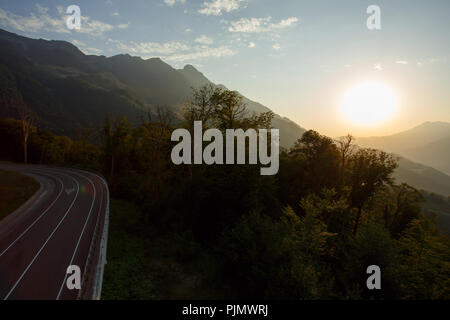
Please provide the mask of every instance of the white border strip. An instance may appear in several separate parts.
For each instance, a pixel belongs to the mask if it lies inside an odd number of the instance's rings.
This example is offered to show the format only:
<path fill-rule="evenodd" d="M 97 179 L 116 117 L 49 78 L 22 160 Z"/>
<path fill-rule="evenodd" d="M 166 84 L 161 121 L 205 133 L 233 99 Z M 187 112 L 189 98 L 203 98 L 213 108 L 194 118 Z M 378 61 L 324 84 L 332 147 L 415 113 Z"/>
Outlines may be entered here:
<path fill-rule="evenodd" d="M 110 197 L 108 185 L 105 179 L 101 176 L 92 172 L 88 172 L 95 175 L 100 178 L 103 182 L 105 186 L 106 190 L 106 208 L 105 217 L 102 236 L 100 244 L 100 254 L 97 265 L 94 278 L 94 282 L 92 290 L 92 294 L 89 296 L 93 300 L 100 300 L 101 298 L 102 285 L 103 283 L 104 267 L 107 262 L 107 249 L 108 233 L 109 223 L 110 201 Z"/>

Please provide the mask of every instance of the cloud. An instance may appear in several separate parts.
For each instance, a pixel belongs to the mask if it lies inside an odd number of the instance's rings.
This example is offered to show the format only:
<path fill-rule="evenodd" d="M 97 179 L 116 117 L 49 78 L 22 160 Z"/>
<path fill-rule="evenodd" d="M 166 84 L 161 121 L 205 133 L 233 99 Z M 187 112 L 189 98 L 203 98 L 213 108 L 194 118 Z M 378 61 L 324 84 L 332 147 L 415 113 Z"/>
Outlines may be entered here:
<path fill-rule="evenodd" d="M 120 29 L 125 29 L 129 27 L 129 23 L 127 24 L 120 24 L 116 27 Z"/>
<path fill-rule="evenodd" d="M 203 4 L 203 8 L 198 10 L 199 14 L 220 16 L 223 12 L 230 12 L 239 9 L 241 3 L 245 1 L 241 0 L 212 0 L 208 2 L 206 0 Z"/>
<path fill-rule="evenodd" d="M 189 50 L 191 48 L 189 46 L 181 42 L 177 42 L 175 41 L 162 43 L 154 42 L 136 42 L 132 41 L 128 42 L 127 41 L 115 40 L 109 39 L 108 41 L 116 44 L 116 47 L 120 50 L 141 56 L 150 55 L 163 55 L 172 54 L 176 52 L 185 51 Z"/>
<path fill-rule="evenodd" d="M 44 7 L 39 4 L 36 4 L 36 11 L 41 14 L 46 14 L 48 12 L 48 8 Z"/>
<path fill-rule="evenodd" d="M 177 3 L 185 4 L 186 0 L 164 0 L 164 3 L 171 7 L 175 5 Z"/>
<path fill-rule="evenodd" d="M 103 50 L 95 48 L 80 48 L 81 51 L 86 55 L 100 55 L 102 52 L 103 54 Z"/>
<path fill-rule="evenodd" d="M 382 71 L 383 69 L 383 67 L 379 64 L 375 64 L 374 67 L 375 70 L 378 71 Z"/>
<path fill-rule="evenodd" d="M 53 17 L 48 14 L 49 9 L 37 4 L 34 12 L 31 12 L 29 16 L 21 16 L 7 11 L 0 8 L 0 25 L 18 30 L 24 32 L 35 33 L 45 31 L 59 33 L 70 33 L 73 32 L 66 27 L 66 17 L 64 13 L 64 8 L 60 6 L 56 7 L 59 16 Z M 105 32 L 112 30 L 114 27 L 106 23 L 92 19 L 86 16 L 81 16 L 81 28 L 73 31 L 88 34 L 94 36 L 102 35 Z"/>
<path fill-rule="evenodd" d="M 433 65 L 439 63 L 447 63 L 448 59 L 446 58 L 429 58 L 422 61 L 419 61 L 417 62 L 417 66 L 422 67 L 420 66 Z"/>
<path fill-rule="evenodd" d="M 401 61 L 397 61 L 394 63 L 398 64 L 407 65 L 408 63 L 408 61 L 400 60 Z"/>
<path fill-rule="evenodd" d="M 72 44 L 74 44 L 76 46 L 85 46 L 85 43 L 81 41 L 77 40 L 72 40 Z"/>
<path fill-rule="evenodd" d="M 93 20 L 86 16 L 82 16 L 81 21 L 81 28 L 76 30 L 77 32 L 84 33 L 94 36 L 99 36 L 106 32 L 113 30 L 114 28 L 112 25 L 95 20 Z"/>
<path fill-rule="evenodd" d="M 0 25 L 6 27 L 10 27 L 23 32 L 28 32 L 51 31 L 59 33 L 70 33 L 70 30 L 67 29 L 64 19 L 62 17 L 58 18 L 53 18 L 48 15 L 46 9 L 40 6 L 36 6 L 36 14 L 32 12 L 28 17 L 17 15 L 13 13 L 7 11 L 0 8 Z"/>
<path fill-rule="evenodd" d="M 175 54 L 165 57 L 165 60 L 173 62 L 182 62 L 188 60 L 190 61 L 203 59 L 211 57 L 221 58 L 220 57 L 232 56 L 236 54 L 236 52 L 227 46 L 221 46 L 214 48 L 202 48 L 193 52 L 181 54 Z"/>
<path fill-rule="evenodd" d="M 207 45 L 211 45 L 213 43 L 213 39 L 209 37 L 205 36 L 207 35 L 203 35 L 195 39 L 195 42 Z"/>
<path fill-rule="evenodd" d="M 299 19 L 295 17 L 291 17 L 283 20 L 277 23 L 271 23 L 272 17 L 269 17 L 263 18 L 243 18 L 237 21 L 225 22 L 231 24 L 228 29 L 228 31 L 233 32 L 250 33 L 254 33 L 271 32 L 287 28 L 293 26 L 295 26 Z"/>
<path fill-rule="evenodd" d="M 281 49 L 280 45 L 278 44 L 274 44 L 272 47 L 273 49 L 277 51 Z"/>
<path fill-rule="evenodd" d="M 71 43 L 78 47 L 84 54 L 89 55 L 98 55 L 104 52 L 103 51 L 103 50 L 97 48 L 89 47 L 83 42 L 78 40 L 72 40 Z"/>
<path fill-rule="evenodd" d="M 111 15 L 114 16 L 118 16 L 121 15 L 117 12 L 115 12 Z"/>
<path fill-rule="evenodd" d="M 253 48 L 257 45 L 253 42 L 250 42 L 248 45 L 249 48 Z"/>
<path fill-rule="evenodd" d="M 190 59 L 190 61 L 203 59 L 211 57 L 222 57 L 235 55 L 237 53 L 227 46 L 211 47 L 202 43 L 198 45 L 191 46 L 182 42 L 173 41 L 160 43 L 158 42 L 139 42 L 115 40 L 109 39 L 108 42 L 115 44 L 117 49 L 121 51 L 145 58 L 149 58 L 157 56 L 162 58 L 167 61 L 176 62 L 182 62 Z"/>

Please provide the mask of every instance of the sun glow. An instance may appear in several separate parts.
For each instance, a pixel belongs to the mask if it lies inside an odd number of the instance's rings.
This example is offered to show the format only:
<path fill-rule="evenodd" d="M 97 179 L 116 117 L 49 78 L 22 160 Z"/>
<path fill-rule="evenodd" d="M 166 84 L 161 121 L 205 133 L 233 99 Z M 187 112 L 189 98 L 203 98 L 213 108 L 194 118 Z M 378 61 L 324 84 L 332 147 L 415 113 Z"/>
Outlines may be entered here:
<path fill-rule="evenodd" d="M 349 89 L 343 97 L 341 106 L 341 110 L 345 118 L 354 124 L 362 126 L 377 125 L 387 120 L 395 113 L 397 102 L 397 98 L 393 90 L 388 86 L 384 84 L 376 82 L 365 82 Z"/>

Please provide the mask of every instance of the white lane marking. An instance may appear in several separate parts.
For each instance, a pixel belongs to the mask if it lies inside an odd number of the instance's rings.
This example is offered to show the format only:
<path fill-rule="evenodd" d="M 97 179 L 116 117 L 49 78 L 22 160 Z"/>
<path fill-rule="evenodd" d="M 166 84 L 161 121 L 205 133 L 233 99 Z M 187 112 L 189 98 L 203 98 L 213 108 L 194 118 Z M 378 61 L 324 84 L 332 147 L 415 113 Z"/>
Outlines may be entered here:
<path fill-rule="evenodd" d="M 70 189 L 66 189 L 65 191 L 67 195 L 69 195 L 76 190 L 74 189 L 76 188 L 72 188 Z"/>
<path fill-rule="evenodd" d="M 65 213 L 63 217 L 59 222 L 52 232 L 43 245 L 37 253 L 24 271 L 11 289 L 8 293 L 4 298 L 3 300 L 7 300 L 10 295 L 15 289 L 29 269 L 34 262 L 40 254 L 49 241 L 53 235 L 57 230 L 68 214 L 69 212 L 72 208 L 75 202 L 78 197 L 79 191 L 79 185 L 77 180 L 70 177 L 76 182 L 77 186 L 77 191 L 75 196 L 70 206 Z"/>
<path fill-rule="evenodd" d="M 42 194 L 40 195 L 39 200 L 45 196 L 48 192 L 47 190 L 44 190 Z"/>
<path fill-rule="evenodd" d="M 95 186 L 89 178 L 87 176 L 91 175 L 92 175 L 100 179 L 104 186 L 105 186 L 107 199 L 107 207 L 109 207 L 109 190 L 108 185 L 105 179 L 101 176 L 95 173 L 89 171 L 83 170 L 76 170 L 77 172 L 76 171 L 75 173 L 75 169 L 67 168 L 70 170 L 64 170 L 65 174 L 61 172 L 62 170 L 58 168 L 35 168 L 37 169 L 46 170 L 44 169 L 56 171 L 58 169 L 60 170 L 59 173 L 71 178 L 74 180 L 73 177 L 67 175 L 67 172 L 73 173 L 86 179 L 89 180 L 94 187 L 94 190 L 96 190 Z M 102 197 L 98 213 L 100 216 L 103 206 L 103 187 L 102 189 Z M 101 291 L 101 287 L 102 283 L 101 279 L 99 284 L 100 288 L 100 293 Z M 78 172 L 81 172 L 87 175 L 86 177 Z M 72 261 L 77 250 L 76 248 L 73 258 L 72 256 Z M 104 248 L 105 250 L 104 254 L 106 254 L 106 248 Z M 65 280 L 63 281 L 63 285 L 64 287 Z M 58 298 L 61 292 L 61 288 L 59 293 Z M 64 277 L 67 277 L 67 273 L 66 276 Z M 103 278 L 102 275 L 101 278 Z M 80 238 L 81 240 L 81 235 Z"/>
<path fill-rule="evenodd" d="M 71 172 L 77 175 L 86 179 L 90 182 L 92 186 L 94 191 L 94 195 L 92 203 L 87 217 L 83 226 L 83 228 L 79 237 L 77 243 L 70 261 L 69 266 L 72 265 L 73 261 L 75 257 L 80 243 L 84 233 L 86 227 L 92 212 L 92 210 L 94 206 L 96 198 L 96 189 L 95 185 L 89 177 L 87 177 L 75 172 Z M 67 273 L 65 273 L 64 279 L 61 285 L 57 295 L 56 300 L 59 300 L 61 293 L 67 278 Z"/>
<path fill-rule="evenodd" d="M 47 175 L 47 177 L 51 177 L 57 179 L 61 184 L 61 188 L 59 193 L 55 200 L 50 204 L 38 218 L 36 218 L 34 222 L 30 225 L 12 242 L 4 251 L 0 253 L 0 257 L 4 255 L 8 250 L 34 226 L 48 211 L 60 197 L 63 191 L 64 187 L 62 180 L 58 177 L 43 173 L 45 174 L 42 175 Z"/>

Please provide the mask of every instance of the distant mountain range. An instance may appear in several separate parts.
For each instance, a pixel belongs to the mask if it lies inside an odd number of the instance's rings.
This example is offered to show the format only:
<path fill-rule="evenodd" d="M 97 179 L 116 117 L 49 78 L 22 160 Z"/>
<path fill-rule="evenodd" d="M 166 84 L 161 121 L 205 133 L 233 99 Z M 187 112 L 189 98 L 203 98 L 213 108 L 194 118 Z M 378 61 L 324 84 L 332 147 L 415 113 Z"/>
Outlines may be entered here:
<path fill-rule="evenodd" d="M 97 125 L 102 123 L 107 113 L 113 116 L 125 115 L 133 122 L 137 122 L 147 106 L 164 106 L 176 112 L 180 110 L 181 104 L 190 98 L 192 92 L 191 87 L 197 88 L 211 82 L 191 65 L 187 65 L 184 69 L 176 70 L 158 58 L 144 59 L 127 55 L 119 55 L 111 57 L 88 55 L 83 54 L 78 48 L 69 42 L 30 39 L 0 29 L 0 102 L 14 94 L 20 92 L 29 106 L 38 115 L 41 125 L 61 134 L 73 135 L 77 129 L 87 127 L 90 123 Z M 276 115 L 272 126 L 280 129 L 280 142 L 283 147 L 289 147 L 306 131 L 291 120 Z M 271 110 L 270 109 L 245 97 L 243 97 L 249 111 L 259 113 Z M 10 115 L 10 111 L 0 109 L 0 116 Z"/>
<path fill-rule="evenodd" d="M 445 196 L 450 196 L 450 176 L 440 171 L 422 164 L 414 162 L 403 157 L 399 157 L 398 161 L 399 165 L 394 174 L 397 183 L 406 183 L 420 190 L 424 190 Z"/>
<path fill-rule="evenodd" d="M 398 154 L 420 163 L 430 166 L 443 172 L 450 176 L 450 123 L 444 122 L 427 122 L 412 129 L 388 136 L 360 138 L 357 139 L 357 144 L 361 146 L 374 148 Z"/>
<path fill-rule="evenodd" d="M 397 182 L 405 182 L 419 189 L 425 190 L 446 196 L 450 196 L 450 123 L 444 122 L 426 122 L 409 130 L 388 136 L 356 138 L 356 142 L 359 146 L 373 148 L 393 153 L 399 156 L 399 167 L 396 171 L 395 176 Z"/>

